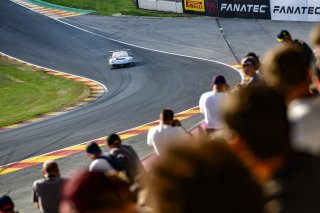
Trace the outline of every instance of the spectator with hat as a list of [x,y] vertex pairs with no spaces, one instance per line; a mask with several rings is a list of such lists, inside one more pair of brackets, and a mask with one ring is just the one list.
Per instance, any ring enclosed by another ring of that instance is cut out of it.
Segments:
[[0,197],[0,213],[15,213],[14,208],[14,204],[10,197],[7,195],[2,195],[4,196]]
[[88,159],[92,160],[91,164],[89,166],[89,171],[94,172],[92,171],[97,171],[111,173],[116,173],[116,172],[112,166],[108,161],[106,158],[108,157],[104,155],[98,144],[94,142],[92,142],[88,144],[86,148],[86,155]]
[[255,57],[251,56],[246,56],[248,57],[244,57],[241,61],[241,64],[245,75],[250,78],[248,80],[246,83],[246,87],[247,86],[263,85],[264,81],[262,77],[258,71],[260,65],[258,60]]
[[40,209],[40,212],[47,213],[57,213],[59,208],[59,204],[61,199],[61,191],[62,187],[66,180],[64,178],[60,177],[60,173],[58,165],[55,161],[47,161],[43,164],[42,173],[44,178],[37,180],[33,183],[33,201],[36,207]]
[[308,60],[310,64],[313,64],[315,61],[315,57],[312,50],[309,45],[305,42],[299,39],[292,39],[292,37],[290,33],[286,30],[281,30],[277,36],[277,38],[278,42],[283,44],[286,45],[294,45],[302,49],[304,53],[304,57]]
[[137,154],[133,148],[129,145],[123,144],[121,139],[118,134],[114,133],[110,134],[112,135],[109,135],[106,141],[107,145],[110,149],[109,153],[117,158],[120,163],[122,164],[126,171],[126,173],[131,183],[137,182],[145,172],[142,164]]
[[204,115],[204,119],[205,127],[207,133],[213,132],[217,130],[219,130],[223,128],[223,122],[221,118],[221,110],[220,105],[227,92],[229,88],[229,87],[224,76],[220,75],[218,75],[213,77],[211,85],[212,90],[201,95],[199,102],[200,112]]

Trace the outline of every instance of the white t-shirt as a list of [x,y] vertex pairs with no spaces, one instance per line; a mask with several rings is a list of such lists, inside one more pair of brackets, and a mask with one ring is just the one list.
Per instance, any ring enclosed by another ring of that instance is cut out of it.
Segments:
[[226,94],[226,93],[210,91],[205,93],[201,95],[199,103],[200,110],[201,112],[204,116],[204,120],[207,128],[210,129],[222,129],[224,125],[224,123],[222,119],[221,110],[221,103]]
[[147,143],[149,146],[153,146],[156,154],[159,155],[163,152],[164,147],[169,144],[187,140],[188,138],[189,140],[189,134],[187,134],[185,130],[182,127],[178,126],[172,127],[174,126],[166,125],[161,123],[157,126],[151,128],[148,132],[147,139]]
[[106,159],[103,159],[99,158],[94,160],[93,160],[90,165],[89,167],[89,171],[92,172],[92,171],[96,172],[100,172],[115,173],[115,172],[114,168],[110,165]]
[[312,154],[320,155],[320,96],[313,96],[315,97],[297,99],[292,101],[288,107],[288,118],[292,126],[291,133],[291,140],[295,148],[299,150],[306,151]]

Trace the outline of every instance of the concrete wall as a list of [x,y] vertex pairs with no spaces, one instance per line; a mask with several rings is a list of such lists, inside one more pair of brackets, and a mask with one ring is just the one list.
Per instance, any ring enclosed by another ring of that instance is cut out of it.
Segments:
[[150,0],[139,0],[139,8],[144,9],[152,10],[163,11],[179,13],[183,13],[183,11],[182,2],[172,1],[151,0]]

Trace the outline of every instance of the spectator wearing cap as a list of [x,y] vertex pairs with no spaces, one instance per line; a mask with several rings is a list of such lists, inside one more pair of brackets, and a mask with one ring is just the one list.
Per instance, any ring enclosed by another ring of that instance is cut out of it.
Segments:
[[213,131],[222,129],[223,127],[223,122],[221,118],[221,110],[220,105],[228,90],[228,85],[224,76],[220,75],[218,75],[213,77],[211,85],[212,90],[201,95],[199,102],[200,111],[204,116],[204,118],[205,128],[208,133]]
[[244,57],[241,61],[241,64],[244,72],[247,77],[249,77],[249,80],[244,84],[247,86],[263,85],[264,83],[264,81],[262,77],[258,71],[260,65],[258,60],[252,56],[246,56],[248,57]]
[[10,197],[7,195],[2,195],[4,196],[0,197],[0,213],[15,213],[14,208],[14,204]]
[[137,208],[134,201],[134,197],[130,191],[129,184],[116,175],[110,175],[100,172],[77,171],[77,172],[73,174],[63,188],[63,192],[62,194],[63,198],[60,207],[60,213],[138,213]]
[[290,33],[286,30],[281,30],[277,36],[277,41],[285,45],[293,45],[303,49],[304,54],[303,58],[304,56],[308,60],[310,64],[313,64],[315,61],[315,57],[312,50],[309,45],[305,42],[299,39],[293,39]]
[[123,165],[126,171],[128,177],[131,183],[137,182],[144,173],[144,169],[142,164],[137,154],[133,148],[129,145],[123,144],[121,139],[118,134],[114,133],[113,133],[108,136],[106,143],[110,150],[109,153],[117,158],[119,162]]
[[249,52],[243,57],[252,57],[256,59],[258,65],[257,66],[259,71],[261,67],[260,56],[258,55],[254,52]]
[[165,150],[167,145],[181,141],[183,141],[187,138],[189,138],[189,134],[180,126],[178,126],[174,125],[174,114],[172,110],[170,109],[163,109],[160,114],[160,124],[149,129],[147,137],[147,143],[149,146],[153,146],[156,155],[161,156],[162,154]]
[[94,172],[94,171],[105,172],[112,174],[116,173],[114,169],[110,163],[108,161],[104,155],[98,144],[94,142],[92,142],[88,144],[86,148],[86,155],[88,159],[92,160],[92,161],[89,166],[89,171]]
[[37,180],[33,183],[33,201],[36,207],[40,209],[40,212],[47,213],[57,213],[59,208],[59,203],[61,200],[61,191],[62,187],[66,180],[64,178],[60,177],[60,173],[58,165],[55,161],[47,161],[43,164],[42,173],[44,178]]

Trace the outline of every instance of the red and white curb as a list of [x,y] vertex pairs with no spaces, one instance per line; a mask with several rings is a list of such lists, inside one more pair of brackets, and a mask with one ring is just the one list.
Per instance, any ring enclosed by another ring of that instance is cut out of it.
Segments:
[[[77,153],[84,152],[88,143],[92,141],[88,141],[74,146],[69,147],[56,151],[48,153],[38,156],[30,158],[17,162],[2,166],[0,166],[0,175],[6,174],[26,168],[36,165],[42,164],[44,162],[48,160],[54,160],[72,155]],[[159,124],[158,120],[153,122],[139,126],[138,127],[121,132],[118,133],[122,140],[123,140],[147,133],[150,128]],[[194,108],[184,111],[175,115],[179,120],[183,120],[191,117],[200,113],[199,107],[194,107]],[[105,146],[106,136],[93,140],[94,141],[101,146]]]
[[78,16],[90,13],[92,12],[76,12],[65,10],[61,9],[63,8],[58,8],[56,9],[44,6],[39,6],[41,5],[34,4],[25,0],[10,0],[13,2],[28,9],[38,13],[54,19],[59,19],[71,17]]

